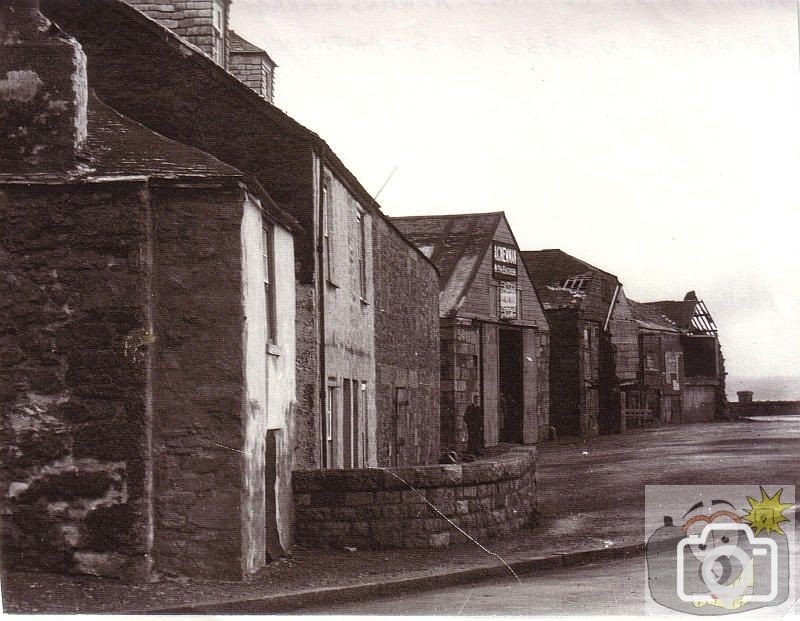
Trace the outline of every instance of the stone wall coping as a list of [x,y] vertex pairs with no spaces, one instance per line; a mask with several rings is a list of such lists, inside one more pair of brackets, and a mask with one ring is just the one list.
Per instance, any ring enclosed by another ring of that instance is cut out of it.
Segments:
[[519,478],[535,464],[536,446],[517,446],[508,448],[502,453],[483,460],[469,463],[393,468],[377,468],[318,470],[301,470],[292,472],[293,491],[298,494],[339,491],[364,491],[421,488],[458,487]]

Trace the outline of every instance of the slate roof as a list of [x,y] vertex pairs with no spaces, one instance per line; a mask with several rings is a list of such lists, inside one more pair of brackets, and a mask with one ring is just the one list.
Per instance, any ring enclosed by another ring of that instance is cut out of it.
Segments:
[[490,212],[492,213],[402,217],[392,218],[392,221],[404,236],[421,250],[434,264],[440,272],[440,313],[444,316],[454,311],[471,284],[492,241],[500,221],[505,217],[503,212]]
[[273,67],[277,67],[277,65],[265,50],[251,43],[232,30],[229,30],[229,49],[231,53],[240,53],[261,54],[265,55]]
[[[96,18],[112,15],[126,25],[126,35],[140,28],[162,39],[181,58],[196,64],[211,79],[227,87],[230,99],[235,100],[243,113],[252,114],[251,122],[256,135],[268,135],[273,131],[271,127],[262,127],[262,117],[269,122],[278,124],[283,132],[312,146],[325,160],[326,164],[336,171],[366,208],[385,221],[390,228],[397,230],[391,218],[383,212],[378,203],[326,142],[316,133],[304,126],[251,89],[232,74],[218,65],[200,49],[123,0],[93,0],[89,3],[78,0],[40,0],[43,13],[78,39],[86,51],[85,38],[91,33]],[[98,38],[105,41],[110,32],[108,28]],[[163,62],[174,62],[175,57],[165,57]],[[418,251],[414,243],[408,243],[409,248]],[[93,40],[94,45],[98,45],[98,40]]]
[[[580,309],[594,311],[601,306],[607,310],[608,304],[600,300],[600,287],[593,281],[601,275],[608,277],[619,285],[617,277],[559,249],[547,249],[535,251],[522,251],[521,255],[545,310],[566,309]],[[565,282],[572,278],[583,278],[585,284],[582,289],[564,287]]]
[[691,323],[696,304],[696,300],[685,300],[681,301],[663,301],[644,303],[644,305],[654,310],[668,319],[681,330],[689,330],[691,327]]
[[275,220],[292,231],[300,230],[300,226],[292,216],[281,209],[255,179],[247,178],[244,173],[203,151],[169,139],[122,115],[102,102],[94,93],[90,93],[87,108],[87,136],[76,165],[73,169],[62,172],[52,172],[0,175],[0,182],[60,182],[99,181],[125,179],[179,179],[185,182],[202,181],[214,178],[231,178],[241,180],[252,194],[258,197],[265,212]]
[[640,328],[659,331],[680,332],[679,328],[675,323],[662,313],[653,304],[640,303],[628,298],[628,304],[633,315],[634,320]]
[[243,173],[235,168],[202,151],[168,139],[120,114],[100,101],[96,96],[91,95],[88,108],[88,134],[84,153],[87,158],[85,172],[94,176],[141,176],[167,178],[184,177],[244,177]]

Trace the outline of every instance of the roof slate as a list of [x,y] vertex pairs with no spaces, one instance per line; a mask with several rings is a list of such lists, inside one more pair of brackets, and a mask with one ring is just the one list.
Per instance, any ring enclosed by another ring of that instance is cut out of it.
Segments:
[[244,177],[243,173],[235,168],[202,151],[166,138],[120,114],[91,95],[88,109],[88,135],[84,152],[88,159],[88,165],[93,175],[111,176],[134,175],[165,178],[172,177],[207,177],[211,176]]
[[645,303],[640,303],[628,298],[628,304],[631,309],[634,320],[640,328],[653,330],[674,332],[677,333],[680,331],[676,323],[660,312],[654,305]]
[[654,309],[660,314],[667,318],[681,330],[690,330],[692,327],[692,319],[697,302],[696,300],[683,300],[681,301],[661,301],[644,303],[644,306]]
[[229,47],[231,53],[243,53],[262,54],[267,57],[267,58],[273,66],[278,66],[265,50],[253,44],[245,39],[233,30],[229,30]]
[[[585,307],[588,299],[592,295],[591,306],[608,305],[599,299],[599,287],[590,286],[596,275],[608,276],[618,283],[617,277],[559,249],[546,249],[535,251],[522,251],[521,254],[544,308],[548,310],[565,309],[581,309]],[[563,288],[563,284],[568,278],[581,276],[587,279],[585,290],[577,291]]]
[[436,265],[440,273],[440,313],[444,316],[456,310],[459,303],[468,290],[493,239],[499,223],[504,216],[503,212],[492,212],[488,213],[429,216],[419,216],[391,218],[394,224],[406,238],[418,247]]

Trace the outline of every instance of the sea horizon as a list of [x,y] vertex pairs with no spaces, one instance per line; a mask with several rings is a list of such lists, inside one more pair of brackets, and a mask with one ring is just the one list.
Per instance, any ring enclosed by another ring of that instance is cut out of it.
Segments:
[[738,400],[736,392],[748,390],[753,392],[753,401],[791,401],[800,400],[800,376],[727,376],[726,381],[726,392],[729,401],[734,402]]

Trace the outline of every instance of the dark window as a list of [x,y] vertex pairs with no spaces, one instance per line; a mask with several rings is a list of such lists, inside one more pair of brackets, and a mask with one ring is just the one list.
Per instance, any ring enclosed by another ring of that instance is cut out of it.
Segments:
[[358,233],[357,250],[358,268],[359,276],[360,296],[362,300],[367,300],[367,279],[366,256],[366,219],[364,215],[358,212],[356,218]]
[[262,253],[264,276],[265,304],[266,330],[267,342],[273,344],[277,344],[276,301],[275,296],[274,273],[274,231],[272,226],[265,226],[262,230]]

